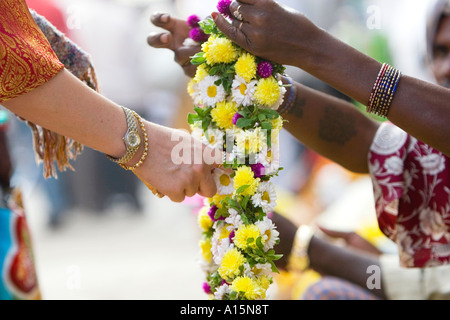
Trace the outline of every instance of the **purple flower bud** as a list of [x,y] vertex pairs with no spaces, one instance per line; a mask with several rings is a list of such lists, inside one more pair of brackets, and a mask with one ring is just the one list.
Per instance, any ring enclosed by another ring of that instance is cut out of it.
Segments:
[[230,243],[233,243],[233,239],[235,236],[235,231],[231,231],[229,237]]
[[211,220],[216,221],[218,220],[216,218],[215,220],[215,215],[218,209],[218,207],[214,205],[215,206],[212,206],[208,212],[208,214],[211,219]]
[[189,27],[194,28],[199,26],[200,18],[196,15],[192,15],[188,17],[186,22]]
[[258,75],[262,78],[267,78],[271,76],[273,72],[273,67],[271,63],[267,61],[263,61],[258,64],[257,71]]
[[238,113],[234,113],[236,114],[233,116],[232,122],[235,126],[236,125],[238,120],[241,118],[242,118],[244,117],[240,114]]
[[206,294],[210,294],[211,293],[211,289],[210,285],[206,282],[204,282],[203,285],[203,289]]
[[230,18],[231,18],[231,16],[230,5],[232,1],[230,0],[220,0],[217,6],[218,11],[222,14]]
[[264,176],[265,174],[265,166],[262,164],[258,163],[250,166],[254,174],[255,178],[260,178]]
[[196,27],[192,29],[191,29],[189,33],[189,37],[193,40],[200,43],[204,42],[209,39],[208,38],[209,36],[205,34],[201,28],[200,27]]

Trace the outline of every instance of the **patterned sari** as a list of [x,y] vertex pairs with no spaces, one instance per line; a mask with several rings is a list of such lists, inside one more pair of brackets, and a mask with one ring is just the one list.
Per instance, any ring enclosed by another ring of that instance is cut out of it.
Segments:
[[24,0],[2,0],[0,3],[0,103],[28,92],[45,83],[52,78],[65,67],[59,60],[41,31],[34,21],[28,8]]

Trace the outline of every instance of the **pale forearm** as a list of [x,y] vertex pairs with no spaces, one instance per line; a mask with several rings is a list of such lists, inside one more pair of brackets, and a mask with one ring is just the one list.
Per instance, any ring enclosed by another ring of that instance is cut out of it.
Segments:
[[47,83],[24,95],[4,103],[6,107],[19,116],[43,127],[70,138],[96,150],[119,158],[127,151],[124,143],[119,143],[127,130],[127,126],[122,108],[89,88],[64,69]]

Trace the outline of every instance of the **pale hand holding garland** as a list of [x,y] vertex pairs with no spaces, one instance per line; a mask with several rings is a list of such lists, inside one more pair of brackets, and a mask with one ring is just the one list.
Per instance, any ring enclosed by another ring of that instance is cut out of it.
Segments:
[[[192,63],[198,66],[196,75],[189,84],[188,91],[194,101],[196,114],[190,114],[188,120],[194,135],[208,145],[223,148],[225,156],[223,166],[214,172],[218,193],[212,198],[205,200],[205,206],[199,210],[198,219],[202,234],[200,244],[203,268],[206,274],[206,281],[202,287],[211,299],[224,300],[259,300],[267,298],[267,291],[273,280],[273,272],[278,272],[274,262],[282,256],[275,254],[274,247],[279,241],[279,233],[270,217],[277,203],[277,197],[274,185],[270,180],[280,172],[278,149],[278,137],[283,125],[283,120],[277,111],[287,90],[277,78],[286,70],[283,66],[256,57],[233,43],[220,32],[212,19],[201,20],[194,15],[187,20],[192,29],[190,39],[202,43],[202,51],[192,58]],[[221,0],[218,6],[219,12],[229,16],[229,1]]]

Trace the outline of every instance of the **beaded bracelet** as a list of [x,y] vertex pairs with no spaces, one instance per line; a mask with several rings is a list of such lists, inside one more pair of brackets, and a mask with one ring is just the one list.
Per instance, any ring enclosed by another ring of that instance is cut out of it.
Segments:
[[297,95],[297,89],[292,79],[288,76],[284,76],[285,79],[289,82],[290,92],[287,100],[285,104],[278,109],[278,113],[282,116],[288,113],[293,107],[294,106]]
[[401,73],[400,71],[385,63],[384,63],[379,73],[376,81],[372,90],[367,107],[367,112],[370,113],[375,114],[382,117],[387,118],[391,105],[393,99],[399,83],[401,77]]

